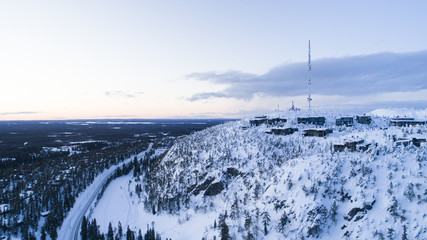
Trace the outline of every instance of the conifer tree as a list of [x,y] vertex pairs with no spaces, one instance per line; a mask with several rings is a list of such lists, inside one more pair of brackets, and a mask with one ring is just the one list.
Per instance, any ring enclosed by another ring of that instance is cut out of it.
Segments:
[[108,227],[107,240],[114,240],[114,234],[111,222],[110,222]]
[[406,223],[403,227],[402,240],[408,240],[407,232],[407,228]]
[[130,229],[128,224],[127,229],[126,236],[126,240],[132,240],[133,238],[133,233]]
[[278,231],[283,233],[285,229],[285,227],[288,222],[288,217],[286,213],[287,212],[284,212],[281,217],[280,220],[278,227]]
[[123,234],[123,230],[121,222],[119,220],[118,225],[118,235],[120,239],[122,238]]
[[223,216],[221,213],[219,217],[220,233],[220,239],[223,240],[228,240],[230,237],[229,232],[229,228],[227,224],[226,223],[226,216],[227,218],[226,212]]
[[253,234],[249,231],[248,232],[246,238],[248,240],[255,240],[255,238]]
[[235,194],[235,198],[233,203],[231,207],[230,218],[234,220],[238,218],[240,214],[238,202],[237,196]]
[[56,226],[53,226],[50,233],[50,236],[52,240],[56,240],[58,236]]
[[44,225],[41,229],[41,240],[46,240],[46,236],[47,237],[45,228]]
[[252,219],[250,215],[248,214],[250,213],[246,213],[244,224],[245,229],[246,229],[248,232],[252,223]]
[[86,217],[84,216],[82,220],[81,229],[81,234],[82,240],[86,240],[88,239],[88,235],[87,226],[88,226]]
[[270,222],[271,221],[270,216],[268,212],[263,212],[262,214],[263,220],[262,220],[264,227],[264,234],[267,235],[268,233],[268,229]]
[[388,239],[392,240],[393,238],[394,240],[394,236],[395,230],[392,228],[388,228],[387,231],[387,235]]
[[336,218],[338,207],[336,200],[334,200],[330,210],[330,214],[333,222],[335,223],[336,222]]
[[142,233],[140,228],[138,232],[137,240],[143,240],[143,238]]
[[229,228],[227,224],[226,223],[225,221],[221,226],[221,230],[220,235],[221,240],[228,240],[230,237],[229,232]]
[[139,163],[136,156],[135,156],[133,161],[133,165],[134,169],[133,176],[136,177],[138,176],[140,167],[139,164]]

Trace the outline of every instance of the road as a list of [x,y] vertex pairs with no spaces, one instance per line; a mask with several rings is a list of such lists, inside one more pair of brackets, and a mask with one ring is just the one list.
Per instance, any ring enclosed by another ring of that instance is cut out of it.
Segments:
[[103,187],[106,183],[108,179],[112,174],[112,173],[106,176],[102,179],[101,183],[97,185],[95,190],[91,195],[86,203],[81,209],[80,213],[78,215],[75,219],[75,221],[72,226],[73,226],[72,230],[73,236],[68,239],[72,240],[70,239],[79,240],[80,238],[80,232],[82,220],[83,218],[89,210],[91,206],[101,191]]
[[[68,214],[63,223],[59,231],[58,235],[58,239],[73,240],[79,240],[80,238],[81,223],[84,215],[86,215],[98,196],[109,177],[114,173],[117,168],[132,161],[135,156],[131,156],[131,157],[127,159],[119,164],[111,167],[96,177],[92,184],[87,187],[79,196],[76,201],[73,207]],[[145,153],[151,149],[152,145],[150,145],[147,150],[142,152],[137,155],[138,159],[142,157]]]

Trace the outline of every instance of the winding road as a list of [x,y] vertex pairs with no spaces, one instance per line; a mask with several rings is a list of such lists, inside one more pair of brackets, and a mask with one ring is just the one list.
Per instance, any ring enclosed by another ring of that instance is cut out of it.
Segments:
[[71,237],[65,239],[70,239],[79,240],[80,238],[80,232],[82,220],[83,218],[89,210],[91,206],[94,202],[99,194],[102,190],[103,187],[106,183],[108,179],[114,172],[114,171],[110,174],[109,174],[103,178],[101,183],[98,184],[95,190],[91,195],[86,203],[81,209],[80,213],[75,218],[75,220],[72,225],[72,235]]
[[[78,240],[81,238],[80,235],[81,225],[83,217],[88,213],[91,207],[96,200],[97,197],[100,192],[110,176],[114,173],[117,168],[132,161],[135,155],[116,165],[112,166],[106,170],[96,177],[92,184],[87,187],[79,196],[76,201],[73,207],[68,214],[63,223],[59,231],[58,235],[58,239],[73,240]],[[137,155],[138,159],[142,157],[145,153],[151,149],[152,145],[150,145],[146,150],[142,152]]]

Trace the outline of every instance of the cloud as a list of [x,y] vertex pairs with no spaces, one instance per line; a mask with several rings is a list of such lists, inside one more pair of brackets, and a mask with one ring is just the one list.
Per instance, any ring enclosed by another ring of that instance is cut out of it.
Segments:
[[250,80],[258,76],[254,74],[245,73],[237,71],[228,71],[230,72],[222,73],[210,72],[198,73],[194,73],[187,75],[187,78],[192,78],[207,81],[211,81],[219,83],[229,83],[244,82],[248,80]]
[[106,96],[113,97],[118,97],[133,98],[137,97],[145,93],[137,91],[134,92],[124,91],[106,91],[105,94]]
[[41,112],[22,111],[20,112],[0,112],[1,117],[2,116],[7,115],[24,115],[33,114],[37,114]]
[[[348,57],[313,60],[311,73],[312,87],[312,93],[319,95],[335,95],[358,96],[387,92],[404,91],[415,91],[427,89],[427,69],[424,65],[427,61],[427,51],[407,53],[381,53]],[[210,72],[189,74],[187,78],[219,84],[226,84],[225,90],[218,92],[207,92],[197,93],[186,100],[193,101],[211,98],[230,98],[250,100],[255,96],[271,96],[275,97],[298,96],[308,94],[307,82],[308,78],[307,63],[295,63],[278,66],[261,75],[232,71],[221,73]]]
[[201,93],[195,94],[191,97],[187,99],[189,100],[192,101],[202,100],[200,99],[216,98],[220,98],[227,97],[227,95],[223,93],[213,92],[205,92],[207,93]]
[[427,104],[427,100],[411,101],[401,100],[403,101],[395,101],[391,100],[386,102],[382,101],[376,101],[368,102],[361,104],[360,103],[356,104],[338,104],[324,105],[323,104],[322,109],[328,109],[341,110],[341,111],[345,110],[349,110],[350,112],[363,113],[372,111],[379,108],[391,109],[392,108],[405,108],[424,109]]

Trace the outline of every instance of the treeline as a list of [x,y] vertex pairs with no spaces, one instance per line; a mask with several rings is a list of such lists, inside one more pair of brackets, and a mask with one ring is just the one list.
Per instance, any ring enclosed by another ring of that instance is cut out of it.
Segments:
[[[90,220],[83,216],[81,227],[80,235],[82,240],[124,240],[122,239],[131,240],[161,240],[161,235],[155,232],[154,222],[150,228],[147,224],[147,229],[145,233],[142,233],[141,228],[137,231],[132,231],[128,225],[126,230],[124,230],[122,225],[119,220],[117,227],[113,227],[111,221],[109,224],[107,233],[101,233],[99,229],[101,227],[97,224],[96,219]],[[173,240],[167,238],[165,240]]]

